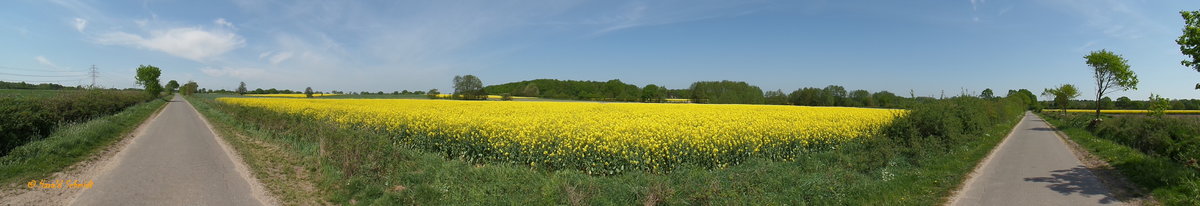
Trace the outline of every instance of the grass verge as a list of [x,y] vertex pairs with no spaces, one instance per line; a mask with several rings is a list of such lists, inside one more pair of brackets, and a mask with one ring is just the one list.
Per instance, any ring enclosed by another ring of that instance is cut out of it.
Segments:
[[[784,203],[831,205],[931,205],[943,203],[981,159],[1010,131],[1019,118],[1013,111],[993,113],[994,121],[952,119],[938,122],[961,128],[971,124],[971,132],[946,132],[954,135],[926,135],[915,130],[897,129],[912,134],[894,138],[866,138],[815,151],[795,161],[776,161],[752,159],[736,166],[712,169],[685,166],[664,174],[636,171],[606,176],[597,176],[570,169],[549,171],[508,163],[474,163],[462,159],[396,145],[388,134],[372,130],[343,127],[301,116],[276,113],[260,109],[226,105],[202,96],[189,99],[242,154],[259,178],[286,204],[303,204],[326,201],[336,204],[391,204],[414,205],[463,204],[492,205],[627,205],[631,204],[712,205],[768,205]],[[913,120],[910,128],[942,127],[947,125],[925,125],[928,119],[941,119],[938,115],[975,116],[939,110],[926,113],[926,118]],[[339,156],[362,157],[361,164],[347,165],[345,161],[333,161],[322,151],[337,151]],[[287,192],[304,190],[296,178],[302,176],[318,189],[311,192]],[[969,111],[982,110],[983,106],[945,106],[937,109]],[[335,145],[349,148],[322,148],[321,141],[339,141]]]
[[1069,124],[1062,119],[1048,116],[1043,116],[1047,121],[1057,127],[1073,141],[1110,164],[1121,174],[1136,184],[1150,191],[1154,199],[1166,205],[1200,205],[1200,181],[1200,172],[1185,165],[1174,162],[1169,158],[1160,156],[1148,155],[1138,150],[1111,140],[1099,138],[1091,132],[1074,124]]
[[8,185],[45,177],[51,174],[90,157],[123,137],[134,130],[149,117],[165,105],[165,100],[153,100],[129,107],[122,111],[113,115],[96,118],[86,122],[62,126],[46,138],[14,148],[9,154],[0,158],[0,185]]

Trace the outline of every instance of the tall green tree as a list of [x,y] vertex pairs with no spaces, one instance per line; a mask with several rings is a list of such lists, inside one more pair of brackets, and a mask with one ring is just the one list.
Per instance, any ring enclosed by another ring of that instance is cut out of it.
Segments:
[[473,75],[463,75],[461,76],[455,76],[453,82],[453,88],[455,89],[453,96],[456,98],[471,100],[485,100],[487,97],[487,93],[483,89],[483,84],[479,78]]
[[438,89],[431,89],[425,93],[428,97],[432,99],[436,99],[440,97],[438,96],[441,94]]
[[176,80],[171,80],[165,85],[165,89],[168,95],[172,94],[177,90],[175,89],[179,89],[180,85]]
[[984,90],[983,90],[980,97],[983,98],[994,98],[994,94],[992,89],[988,88]]
[[[1175,41],[1180,47],[1180,51],[1191,59],[1181,60],[1181,64],[1185,66],[1190,67],[1200,73],[1200,11],[1180,11],[1180,13],[1185,22],[1182,35]],[[1200,83],[1196,83],[1195,89],[1200,89]]]
[[1038,102],[1037,95],[1034,95],[1034,93],[1027,89],[1020,89],[1016,92],[1025,96],[1027,101],[1026,104],[1029,107],[1026,109],[1033,110],[1040,110],[1041,108],[1040,104]]
[[1130,68],[1126,60],[1121,56],[1109,51],[1103,50],[1095,51],[1084,57],[1088,65],[1092,67],[1096,85],[1096,99],[1095,112],[1096,118],[1100,117],[1101,106],[1099,100],[1106,94],[1115,91],[1123,91],[1131,89],[1137,90],[1136,86],[1139,82],[1138,78]]
[[180,91],[179,92],[184,95],[192,95],[197,92],[198,85],[196,82],[192,81],[188,81],[187,83],[180,87]]
[[649,84],[643,88],[640,97],[643,102],[653,102],[658,103],[665,102],[667,90],[665,87],[661,87],[653,84]]
[[824,96],[823,105],[826,106],[840,106],[844,104],[847,93],[844,87],[836,85],[829,85],[821,90]]
[[314,93],[311,87],[306,87],[304,93],[307,99],[308,98],[312,98]]
[[238,95],[243,95],[247,93],[247,88],[245,83],[244,82],[240,82],[240,83],[237,89],[236,88],[236,93],[240,94]]
[[1055,88],[1049,88],[1044,90],[1043,95],[1053,96],[1055,104],[1065,113],[1068,106],[1069,106],[1070,100],[1079,96],[1080,96],[1078,89],[1074,85],[1070,84],[1065,84]]
[[152,96],[157,97],[160,95],[163,89],[161,84],[159,78],[161,74],[161,69],[157,67],[150,65],[140,65],[137,69],[135,78],[138,85],[142,85],[147,93]]

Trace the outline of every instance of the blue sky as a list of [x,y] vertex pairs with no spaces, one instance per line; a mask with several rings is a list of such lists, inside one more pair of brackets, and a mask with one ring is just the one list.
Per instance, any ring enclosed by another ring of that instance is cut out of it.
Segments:
[[133,70],[142,63],[164,68],[163,80],[197,81],[204,88],[232,89],[242,80],[252,88],[301,89],[308,85],[320,90],[375,91],[449,89],[453,75],[475,74],[488,85],[539,78],[598,80],[618,79],[637,85],[656,84],[679,89],[701,80],[743,80],[768,90],[841,85],[849,89],[886,90],[906,96],[911,88],[920,96],[954,95],[966,91],[974,95],[989,87],[1002,94],[1008,89],[1027,88],[1036,92],[1067,82],[1084,88],[1083,100],[1092,95],[1091,74],[1082,57],[1092,50],[1108,49],[1126,57],[1140,78],[1139,90],[1110,94],[1144,100],[1151,92],[1170,98],[1200,98],[1200,91],[1191,89],[1200,81],[1200,73],[1178,64],[1184,58],[1175,42],[1183,23],[1177,11],[1200,9],[1200,1],[1085,0],[837,1],[804,0],[788,1],[472,1],[278,1],[270,0],[156,1],[18,0],[0,2],[0,80],[48,81],[71,85],[91,83],[84,73],[92,65],[98,66],[101,76],[97,84],[108,87],[134,87]]

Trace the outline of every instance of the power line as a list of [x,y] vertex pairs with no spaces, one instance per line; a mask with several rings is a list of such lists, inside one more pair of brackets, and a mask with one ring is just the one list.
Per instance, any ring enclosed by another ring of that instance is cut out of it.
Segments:
[[10,75],[15,76],[34,77],[81,77],[85,75],[36,75],[20,74],[8,73],[4,72],[0,72],[0,75]]
[[51,70],[29,69],[4,66],[0,66],[0,70],[20,71],[37,72],[44,72],[65,73],[83,73],[85,72],[66,70],[57,71]]
[[53,83],[72,82],[77,82],[85,79],[69,79],[67,80],[46,80],[38,81],[18,80],[0,80],[0,81],[9,82],[17,82],[36,83]]

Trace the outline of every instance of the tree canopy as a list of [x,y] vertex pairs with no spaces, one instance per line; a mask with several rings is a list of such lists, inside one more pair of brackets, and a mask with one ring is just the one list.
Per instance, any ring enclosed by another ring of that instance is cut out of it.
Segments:
[[663,87],[660,87],[654,84],[649,84],[642,88],[640,97],[642,102],[649,102],[658,103],[665,102],[666,97],[667,89]]
[[237,89],[236,88],[236,93],[240,94],[238,95],[243,95],[247,93],[247,89],[246,84],[245,82],[240,82],[240,83]]
[[1092,67],[1096,85],[1096,96],[1095,115],[1099,119],[1101,107],[1099,100],[1106,94],[1115,91],[1122,91],[1132,89],[1136,90],[1136,87],[1139,82],[1138,77],[1131,71],[1126,59],[1121,56],[1109,51],[1103,50],[1095,51],[1084,57],[1086,60],[1086,64]]
[[1043,95],[1052,96],[1056,105],[1057,105],[1065,112],[1067,107],[1069,106],[1070,100],[1079,96],[1080,96],[1078,89],[1074,85],[1070,84],[1063,84],[1056,88],[1049,88],[1044,90]]
[[163,89],[159,80],[159,76],[161,75],[161,69],[158,68],[151,65],[140,65],[136,70],[136,74],[135,78],[138,85],[142,85],[147,93],[152,96],[159,96]]
[[171,80],[165,85],[165,89],[168,94],[173,94],[177,88],[178,89],[180,86],[180,84],[175,80]]
[[488,93],[484,90],[482,81],[477,77],[473,75],[463,75],[461,76],[455,76],[453,80],[453,87],[455,90],[453,93],[453,97],[458,99],[477,100],[482,100],[487,99],[487,95]]
[[[1180,51],[1189,58],[1181,61],[1181,64],[1200,72],[1200,11],[1180,11],[1181,16],[1186,21],[1181,36],[1175,41],[1180,46]],[[1195,89],[1200,89],[1200,83],[1197,83]]]
[[751,85],[745,82],[724,80],[722,81],[702,81],[693,83],[689,88],[692,94],[691,98],[692,102],[699,103],[726,104],[762,104],[764,101],[764,96],[762,91],[759,87]]
[[199,85],[195,82],[193,81],[189,81],[179,88],[179,92],[184,95],[190,95],[194,94],[197,90]]

